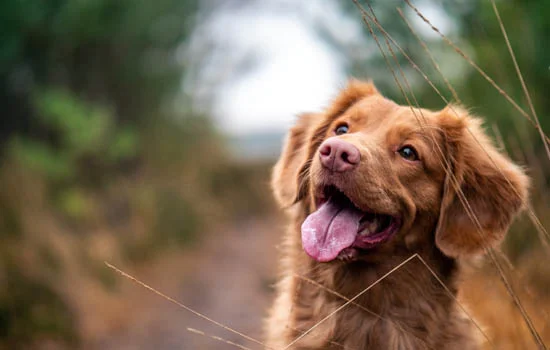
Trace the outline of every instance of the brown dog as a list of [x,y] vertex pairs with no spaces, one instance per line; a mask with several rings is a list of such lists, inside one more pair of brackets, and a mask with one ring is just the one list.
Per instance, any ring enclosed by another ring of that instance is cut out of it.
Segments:
[[[527,198],[528,180],[522,170],[497,151],[482,130],[480,121],[458,107],[450,106],[438,112],[401,106],[383,97],[371,83],[351,81],[324,114],[303,114],[290,132],[280,159],[274,169],[272,183],[276,200],[291,213],[292,224],[284,240],[283,276],[277,287],[277,297],[267,324],[268,347],[281,350],[293,342],[291,349],[475,349],[478,345],[476,332],[456,303],[419,259],[415,258],[366,291],[364,290],[415,253],[421,256],[451,291],[457,294],[457,259],[484,251],[502,240],[509,225]],[[338,309],[361,292],[348,306]]]

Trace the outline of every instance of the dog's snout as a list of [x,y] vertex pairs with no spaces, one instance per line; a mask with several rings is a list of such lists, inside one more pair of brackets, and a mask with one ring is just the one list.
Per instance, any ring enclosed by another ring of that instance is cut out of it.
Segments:
[[324,141],[321,145],[319,150],[321,163],[324,167],[333,171],[340,172],[348,171],[354,168],[358,165],[361,157],[359,149],[353,145],[337,138],[331,138]]

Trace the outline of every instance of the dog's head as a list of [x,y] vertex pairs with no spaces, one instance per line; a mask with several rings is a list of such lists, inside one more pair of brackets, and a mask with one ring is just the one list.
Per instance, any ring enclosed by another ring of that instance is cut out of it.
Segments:
[[430,242],[450,258],[479,252],[501,241],[514,216],[526,201],[528,180],[520,168],[498,152],[484,133],[479,121],[457,106],[450,106],[438,112],[398,105],[382,96],[373,84],[352,80],[324,113],[302,115],[290,132],[280,159],[274,168],[272,183],[276,199],[284,208],[300,202],[308,215],[302,225],[302,243],[305,250],[315,260],[326,262],[337,258],[354,260],[376,252],[389,252],[399,246],[410,249]]

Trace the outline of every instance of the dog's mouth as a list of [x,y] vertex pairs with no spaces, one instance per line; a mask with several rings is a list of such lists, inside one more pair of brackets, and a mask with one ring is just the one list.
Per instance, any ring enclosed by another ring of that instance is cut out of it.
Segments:
[[357,250],[371,249],[388,240],[399,228],[401,222],[398,218],[388,215],[360,209],[343,193],[334,186],[326,186],[323,191],[322,195],[318,196],[318,209],[307,217],[301,228],[303,248],[309,256],[320,262],[327,262],[339,258],[346,260],[353,260],[357,255]]

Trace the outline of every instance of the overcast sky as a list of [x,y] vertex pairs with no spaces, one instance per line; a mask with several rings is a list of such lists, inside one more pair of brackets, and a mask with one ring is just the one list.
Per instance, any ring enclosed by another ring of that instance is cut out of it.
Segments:
[[[197,26],[184,56],[192,72],[185,83],[185,88],[198,102],[199,107],[215,117],[222,130],[234,136],[265,131],[283,131],[289,127],[297,114],[307,111],[316,111],[326,106],[347,80],[346,72],[347,58],[325,42],[321,36],[321,32],[343,45],[352,46],[357,58],[368,58],[367,43],[361,28],[362,24],[357,18],[350,18],[339,6],[340,2],[328,0],[263,0],[233,1],[211,0],[203,3]],[[423,6],[423,12],[430,18],[434,18],[441,30],[446,31],[445,15],[432,6]],[[424,36],[434,36],[433,32],[420,23],[416,23]]]
[[[305,111],[316,111],[326,106],[337,90],[346,80],[345,70],[346,60],[322,40],[316,28],[320,23],[340,36],[338,40],[359,42],[361,38],[361,25],[346,17],[334,1],[297,1],[263,0],[247,2],[240,6],[224,6],[220,3],[204,17],[194,36],[191,46],[195,56],[201,56],[201,50],[208,54],[201,61],[202,67],[193,66],[199,71],[186,87],[203,103],[202,107],[212,112],[224,131],[234,135],[273,130],[283,130],[290,126],[296,115]],[[339,28],[331,28],[330,23],[338,24]],[[214,46],[219,49],[208,51]]]

